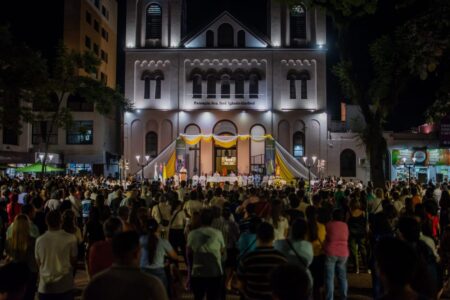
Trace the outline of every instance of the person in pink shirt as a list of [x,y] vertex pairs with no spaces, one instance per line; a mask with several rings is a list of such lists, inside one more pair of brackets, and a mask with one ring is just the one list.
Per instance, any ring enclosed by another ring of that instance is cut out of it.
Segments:
[[326,224],[326,237],[324,245],[324,251],[326,256],[325,261],[325,280],[326,300],[333,300],[334,286],[334,276],[336,271],[339,287],[340,299],[344,300],[347,299],[348,282],[347,281],[347,274],[346,270],[347,260],[349,256],[349,250],[348,246],[349,232],[347,224],[344,221],[344,211],[338,209],[333,212],[332,220]]

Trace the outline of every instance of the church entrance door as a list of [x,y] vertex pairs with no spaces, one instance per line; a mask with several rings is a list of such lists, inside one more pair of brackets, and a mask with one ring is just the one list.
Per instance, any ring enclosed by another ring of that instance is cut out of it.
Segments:
[[225,148],[215,146],[215,172],[218,172],[222,176],[227,176],[232,172],[237,175],[237,147]]

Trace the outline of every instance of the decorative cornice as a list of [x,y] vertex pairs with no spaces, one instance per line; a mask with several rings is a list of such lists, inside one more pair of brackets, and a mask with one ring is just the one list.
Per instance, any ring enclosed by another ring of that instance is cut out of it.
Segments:
[[191,66],[226,66],[232,67],[233,66],[239,67],[244,66],[259,66],[267,64],[267,60],[265,59],[230,59],[221,59],[223,60],[215,59],[192,59],[194,60],[189,59],[185,59],[185,64],[187,64]]
[[286,66],[293,66],[291,67],[301,66],[301,67],[314,65],[316,64],[316,60],[314,59],[309,60],[303,59],[305,60],[296,59],[298,60],[290,59],[288,60],[281,60],[281,64],[283,64]]
[[136,60],[135,62],[135,66],[138,66],[142,68],[154,67],[159,68],[163,67],[163,68],[170,64],[170,61],[168,60],[147,60],[139,61],[141,60]]

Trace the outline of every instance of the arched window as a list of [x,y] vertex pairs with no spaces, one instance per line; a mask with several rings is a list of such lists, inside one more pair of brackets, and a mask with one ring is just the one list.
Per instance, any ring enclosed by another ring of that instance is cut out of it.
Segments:
[[144,80],[144,99],[150,99],[150,79],[149,77],[145,77]]
[[159,77],[156,77],[155,82],[156,80],[155,91],[155,99],[161,99],[161,77],[157,76]]
[[301,82],[301,99],[305,99],[309,98],[307,96],[307,83],[306,79],[302,79]]
[[299,73],[299,77],[301,81],[301,99],[306,99],[308,98],[307,93],[307,80],[310,80],[310,75],[308,71],[306,70],[304,70]]
[[237,74],[235,78],[235,97],[238,98],[244,98],[244,84],[245,78],[243,74]]
[[206,47],[210,48],[214,47],[214,32],[212,30],[208,30],[206,33]]
[[238,45],[238,47],[243,48],[245,48],[246,44],[245,37],[245,32],[243,30],[239,30],[241,31],[238,31],[237,41]]
[[251,74],[249,77],[249,97],[252,98],[258,98],[259,88],[259,82],[258,75],[255,74]]
[[289,80],[289,87],[290,95],[290,99],[296,99],[296,82],[295,77],[290,77]]
[[157,4],[152,3],[154,4],[150,4],[147,8],[146,15],[146,39],[161,39],[162,31],[162,14],[161,7]]
[[306,11],[304,6],[302,5],[296,5],[291,8],[290,13],[290,22],[291,38],[292,40],[301,39],[306,39]]
[[304,156],[305,156],[305,143],[304,139],[305,137],[303,132],[298,131],[294,133],[293,138],[293,156],[298,159]]
[[229,24],[228,23],[224,23],[219,26],[218,31],[218,45],[219,47],[228,48],[234,47],[234,31],[233,27]]
[[221,79],[221,98],[230,98],[230,77],[227,75],[223,75]]
[[350,149],[346,149],[341,152],[340,157],[340,176],[343,177],[356,177],[356,155],[354,151]]
[[215,98],[216,96],[216,77],[213,75],[211,75],[207,77],[207,97],[210,98]]
[[146,134],[145,147],[145,151],[146,155],[148,155],[152,158],[156,157],[158,153],[158,134],[152,131]]
[[144,70],[142,74],[140,79],[144,81],[144,99],[150,99],[153,92],[151,88],[151,81],[153,80],[155,81],[154,86],[155,90],[154,91],[154,99],[160,99],[161,97],[161,81],[164,80],[164,73],[160,70],[156,70],[152,71],[148,70]]
[[194,75],[192,80],[193,88],[193,98],[202,98],[202,78],[200,74],[195,74],[197,75]]

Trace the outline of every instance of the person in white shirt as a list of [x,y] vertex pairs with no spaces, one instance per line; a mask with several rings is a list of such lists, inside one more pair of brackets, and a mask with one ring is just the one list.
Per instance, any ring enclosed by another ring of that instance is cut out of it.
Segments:
[[195,187],[193,188],[197,187],[199,180],[199,176],[196,174],[194,174],[192,178],[192,187]]
[[37,239],[35,249],[35,256],[39,269],[39,285],[38,289],[39,295],[39,299],[60,299],[62,300],[74,298],[73,291],[74,286],[73,269],[77,261],[77,241],[75,235],[67,233],[61,229],[61,214],[57,211],[50,211],[46,217],[46,222],[49,230]]
[[203,186],[203,189],[206,185],[206,178],[205,174],[204,174],[200,176],[199,181],[199,182],[202,188]]
[[188,217],[191,218],[195,212],[199,212],[203,207],[203,206],[202,202],[198,200],[198,196],[197,191],[194,190],[190,192],[189,196],[189,200],[185,202],[184,207],[184,209]]
[[435,189],[434,189],[433,193],[433,197],[437,204],[438,202],[439,204],[440,197],[441,199],[442,192],[440,183],[436,183]]
[[61,199],[61,193],[58,189],[57,191],[53,192],[50,199],[47,202],[46,200],[45,206],[44,208],[51,211],[59,209],[59,207],[61,204],[60,197]]

